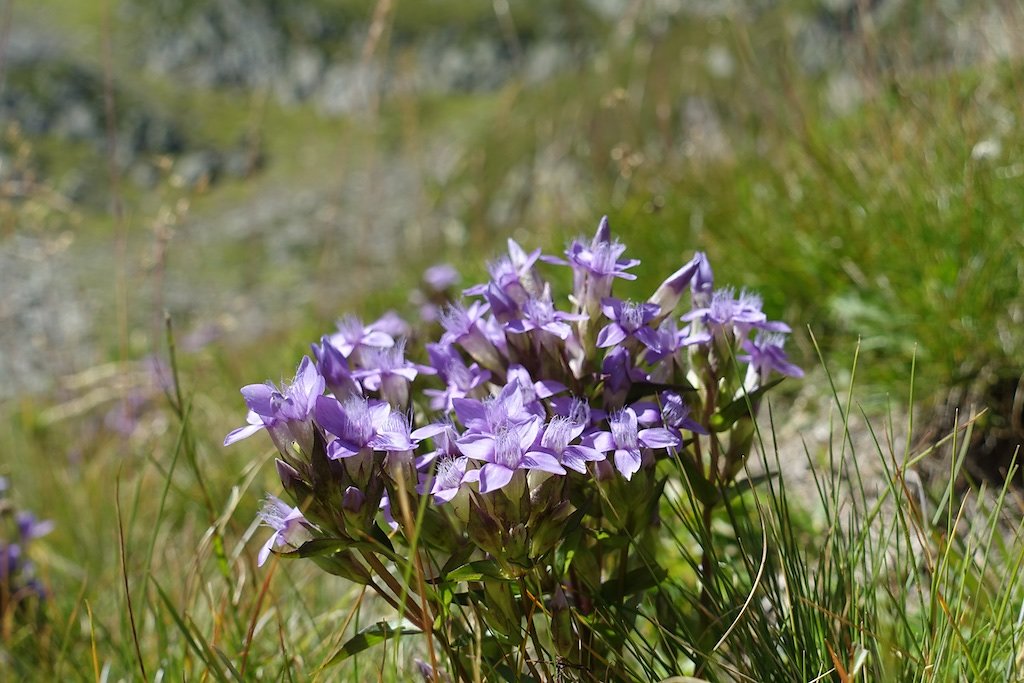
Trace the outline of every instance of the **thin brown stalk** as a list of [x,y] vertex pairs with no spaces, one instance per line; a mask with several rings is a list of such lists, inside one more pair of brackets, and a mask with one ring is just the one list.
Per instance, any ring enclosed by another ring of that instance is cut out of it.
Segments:
[[[433,637],[433,622],[431,609],[427,600],[425,578],[420,553],[416,543],[410,549],[412,554],[420,598],[420,608],[423,615],[431,619],[429,624],[425,623],[423,630],[427,640],[427,648],[429,653],[434,679],[438,681],[438,664]],[[414,523],[409,504],[403,476],[396,476],[400,505],[407,529],[414,529]],[[418,536],[412,540],[418,541]]]
[[[377,557],[374,553],[364,550],[360,553],[370,566],[395,594],[398,600],[388,602],[401,614],[408,614],[412,620],[422,629],[425,625],[429,629],[429,622],[425,622],[424,618],[416,604],[408,599],[409,591],[400,584]],[[385,595],[378,587],[378,594]]]

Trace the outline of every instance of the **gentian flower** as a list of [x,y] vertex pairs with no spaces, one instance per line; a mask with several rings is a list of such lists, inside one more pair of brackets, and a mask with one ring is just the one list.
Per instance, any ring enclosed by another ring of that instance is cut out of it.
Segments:
[[353,396],[362,396],[362,390],[351,370],[347,360],[340,350],[331,344],[329,336],[322,336],[320,345],[312,344],[311,346],[320,373],[323,377],[327,387],[339,401],[343,401]]
[[697,268],[691,281],[691,292],[692,304],[694,308],[700,308],[707,307],[711,301],[713,289],[713,272],[704,252],[697,252],[694,258],[698,260]]
[[453,457],[445,456],[437,461],[437,467],[432,479],[426,481],[431,484],[428,492],[434,497],[434,501],[439,504],[450,502],[458,493],[467,473],[468,458],[464,456]]
[[787,355],[783,349],[785,338],[784,334],[765,332],[757,333],[754,340],[744,340],[741,347],[748,353],[737,357],[740,360],[749,363],[745,385],[750,392],[763,384],[770,372],[774,371],[786,376],[799,378],[804,376],[802,369],[790,362]]
[[393,346],[395,342],[392,336],[381,330],[376,329],[372,326],[365,326],[357,317],[349,315],[337,321],[337,327],[338,331],[329,337],[329,342],[347,358],[352,359],[358,364],[361,351],[366,348],[387,348]]
[[465,435],[456,443],[463,454],[470,458],[484,462],[478,473],[481,493],[488,493],[502,488],[507,485],[517,470],[539,470],[555,474],[566,474],[565,470],[554,456],[543,452],[527,452],[534,443],[540,431],[541,423],[539,419],[534,418],[523,424],[510,424],[502,428],[496,434],[484,434],[476,433]]
[[697,308],[682,316],[683,321],[700,321],[712,334],[721,335],[732,333],[739,337],[745,335],[752,327],[775,332],[788,332],[790,327],[780,322],[769,322],[762,310],[762,300],[759,295],[743,290],[737,299],[732,288],[727,287],[713,292],[709,305],[704,308]]
[[532,296],[537,295],[539,288],[533,268],[541,253],[540,248],[528,253],[513,240],[508,240],[509,256],[503,256],[488,264],[488,268],[491,278],[490,282],[466,289],[464,294],[482,296],[486,298],[492,311],[501,322],[507,322],[517,315],[525,302]]
[[540,441],[540,445],[527,453],[534,457],[542,455],[552,456],[563,466],[583,474],[587,473],[586,462],[605,460],[605,455],[594,448],[580,444],[572,444],[584,433],[588,425],[582,421],[575,421],[568,417],[554,416],[545,427]]
[[608,419],[611,432],[597,432],[587,439],[587,445],[603,453],[613,452],[615,468],[628,480],[639,470],[642,463],[641,447],[656,449],[679,446],[680,442],[678,438],[665,428],[639,429],[637,415],[632,408],[627,407],[610,415]]
[[299,509],[288,505],[273,495],[268,494],[264,506],[259,515],[264,524],[272,528],[274,532],[258,553],[258,566],[262,566],[266,561],[274,547],[286,546],[292,549],[296,549],[306,542],[312,539],[311,530],[316,528],[305,519]]
[[460,275],[454,267],[446,263],[441,263],[430,267],[425,270],[422,278],[424,283],[430,289],[435,292],[442,293],[457,285],[460,279]]
[[23,543],[39,538],[48,534],[54,530],[54,522],[50,520],[39,521],[33,513],[26,511],[19,511],[16,515],[16,521],[20,538]]
[[612,322],[603,328],[597,337],[597,347],[604,348],[619,344],[629,338],[635,337],[647,346],[654,344],[655,332],[647,325],[659,312],[659,306],[649,303],[638,303],[611,298],[607,298],[602,301],[602,311]]
[[451,411],[453,399],[466,397],[484,385],[491,377],[490,371],[484,370],[476,363],[467,366],[458,351],[452,345],[438,344],[427,344],[426,348],[432,366],[446,385],[445,390],[425,389],[423,393],[431,399],[430,404],[431,409],[437,411]]
[[511,381],[502,388],[498,395],[483,401],[467,398],[453,400],[454,412],[468,432],[490,435],[494,435],[506,427],[525,423],[536,417],[525,408],[523,396],[518,381]]
[[354,374],[362,380],[363,386],[370,391],[379,391],[382,398],[396,407],[402,407],[408,404],[409,383],[416,378],[420,371],[417,366],[405,359],[405,341],[404,339],[390,347],[367,349],[363,355],[364,369]]
[[510,365],[508,371],[508,383],[518,382],[520,393],[522,397],[524,409],[534,415],[542,418],[546,417],[546,410],[541,401],[566,391],[566,386],[554,380],[541,380],[534,382],[528,371],[522,365]]
[[669,315],[675,308],[685,289],[694,281],[694,277],[704,268],[710,276],[710,269],[707,265],[706,255],[702,252],[697,252],[691,260],[670,276],[662,283],[648,301],[659,307],[662,315]]
[[333,460],[368,454],[372,451],[411,451],[415,446],[410,437],[407,423],[389,419],[392,411],[389,403],[354,397],[342,404],[330,397],[322,396],[317,399],[316,412],[317,422],[336,437],[327,444],[327,457]]
[[520,334],[535,330],[540,330],[555,336],[564,341],[572,334],[572,329],[568,322],[585,320],[587,316],[580,314],[571,314],[557,310],[552,302],[549,288],[546,287],[541,297],[528,299],[522,306],[522,318],[511,320],[505,325],[505,329],[510,332]]
[[639,259],[620,259],[626,247],[618,241],[612,241],[607,217],[603,217],[589,246],[579,239],[573,241],[565,253],[568,260],[563,261],[554,257],[546,257],[545,261],[569,266],[573,269],[575,298],[582,311],[592,315],[598,310],[601,300],[611,295],[612,281],[616,278],[633,280],[637,277],[627,271],[639,264]]
[[[264,428],[268,428],[279,449],[285,452],[285,439],[296,438],[304,448],[308,448],[312,440],[311,418],[317,399],[325,390],[325,381],[307,355],[300,364],[294,380],[280,390],[271,382],[248,385],[242,388],[241,392],[249,410],[247,417],[248,425],[234,430],[227,435],[224,442],[226,446],[248,437]],[[279,428],[283,425],[289,428],[288,433],[282,433]]]
[[602,375],[605,384],[604,399],[606,408],[621,407],[625,401],[634,382],[646,380],[646,374],[634,367],[631,354],[623,346],[614,346],[606,356],[602,364]]
[[459,303],[453,304],[442,312],[441,323],[446,332],[441,341],[442,344],[458,344],[476,361],[482,366],[494,371],[501,371],[503,363],[497,348],[485,330],[483,316],[486,309],[480,302],[474,302],[467,308]]
[[681,430],[686,430],[698,434],[706,435],[709,431],[690,416],[690,408],[677,392],[667,391],[661,394],[661,404],[664,426],[677,437],[682,439]]

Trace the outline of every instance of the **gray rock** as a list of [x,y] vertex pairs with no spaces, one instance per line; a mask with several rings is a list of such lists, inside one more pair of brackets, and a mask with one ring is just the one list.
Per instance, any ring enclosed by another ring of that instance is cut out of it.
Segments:
[[178,159],[173,168],[172,181],[183,187],[191,189],[201,189],[216,182],[222,168],[222,160],[217,153],[207,150],[186,153]]
[[160,176],[158,169],[153,165],[143,160],[132,165],[128,173],[129,180],[136,186],[141,189],[151,189],[159,182]]

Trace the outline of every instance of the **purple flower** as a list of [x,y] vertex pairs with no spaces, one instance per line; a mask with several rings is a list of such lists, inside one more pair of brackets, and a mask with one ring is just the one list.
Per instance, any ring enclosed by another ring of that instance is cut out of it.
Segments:
[[262,566],[266,561],[272,549],[278,546],[287,546],[295,550],[313,537],[310,531],[314,528],[304,517],[299,509],[288,505],[273,495],[268,494],[264,506],[259,515],[264,524],[272,528],[274,532],[258,553],[258,566]]
[[790,362],[787,355],[783,349],[786,337],[782,334],[761,331],[757,334],[754,340],[743,340],[742,347],[748,354],[738,356],[737,359],[749,363],[746,383],[750,391],[758,386],[763,385],[769,373],[774,371],[786,376],[799,378],[804,376],[802,369]]
[[21,511],[16,514],[16,521],[20,538],[23,543],[39,538],[48,534],[54,529],[54,522],[50,520],[39,521],[33,513],[25,511]]
[[695,308],[708,306],[711,300],[713,287],[713,273],[709,262],[703,252],[696,252],[694,259],[698,261],[697,268],[691,281],[691,297]]
[[362,390],[351,372],[348,362],[342,352],[331,344],[328,336],[322,336],[320,345],[312,344],[311,348],[317,361],[318,370],[325,380],[326,385],[338,400],[343,401],[352,396],[362,396]]
[[606,356],[602,364],[602,374],[605,384],[604,396],[606,408],[622,406],[633,383],[646,380],[646,375],[634,367],[631,355],[623,346],[614,346]]
[[391,419],[392,408],[387,402],[372,401],[359,397],[350,398],[343,404],[332,398],[321,395],[316,404],[316,421],[337,438],[327,443],[327,456],[331,459],[347,458],[368,453],[373,450],[398,452],[412,450],[415,446],[410,437],[407,421]]
[[612,281],[616,278],[633,280],[637,277],[627,271],[639,264],[639,259],[620,259],[626,248],[620,242],[611,240],[609,223],[607,217],[603,217],[589,246],[579,239],[573,241],[565,253],[568,260],[563,261],[554,257],[545,257],[546,261],[570,266],[573,270],[575,299],[582,310],[589,313],[596,312],[602,299],[611,295]]
[[426,269],[423,275],[423,283],[431,290],[438,293],[443,293],[458,283],[460,279],[460,275],[454,267],[446,263],[440,263]]
[[428,438],[433,440],[435,449],[419,457],[416,461],[416,468],[425,471],[435,460],[446,457],[459,457],[461,454],[457,447],[456,442],[460,436],[451,418],[446,415],[439,421],[414,430],[411,434],[411,438],[418,443]]
[[752,327],[775,332],[788,332],[790,327],[780,322],[769,322],[762,310],[762,300],[759,295],[743,290],[737,298],[733,289],[728,287],[714,291],[707,307],[697,308],[682,316],[683,321],[700,321],[712,334],[719,335],[733,333],[737,336],[744,336]]
[[389,310],[382,315],[378,320],[370,324],[368,328],[372,333],[377,332],[381,332],[389,336],[393,339],[397,339],[400,337],[408,337],[412,332],[412,328],[409,323],[393,310]]
[[661,394],[663,421],[666,427],[681,439],[681,430],[686,430],[698,434],[708,434],[707,429],[690,417],[690,409],[677,392],[666,391]]
[[337,322],[338,332],[329,337],[329,342],[347,358],[353,359],[358,363],[360,351],[365,348],[387,348],[394,345],[394,338],[384,331],[377,329],[372,326],[365,326],[356,316],[346,316]]
[[665,428],[651,428],[639,430],[637,415],[632,408],[626,408],[610,415],[609,420],[610,432],[597,432],[587,439],[589,446],[603,453],[614,452],[614,465],[628,481],[640,468],[642,461],[641,447],[656,449],[678,446],[681,441]]
[[429,492],[434,498],[435,503],[440,504],[450,502],[458,492],[467,474],[468,457],[462,456],[455,457],[446,456],[437,461],[437,465]]
[[526,454],[533,457],[544,455],[553,456],[563,466],[583,474],[587,473],[586,462],[605,460],[605,455],[592,447],[580,444],[573,444],[584,432],[587,428],[587,423],[583,421],[575,421],[568,417],[554,416],[545,427],[541,438],[539,447],[530,451]]
[[511,425],[518,425],[532,420],[536,417],[526,409],[519,381],[511,381],[502,388],[498,395],[482,401],[466,398],[453,400],[454,410],[459,420],[468,431],[480,434],[494,435],[499,431]]
[[513,333],[524,333],[534,330],[542,330],[565,341],[572,332],[572,328],[567,322],[585,320],[587,316],[580,314],[571,314],[557,310],[552,302],[549,288],[546,287],[540,298],[529,298],[523,305],[521,319],[511,320],[505,325],[505,329]]
[[441,344],[458,344],[476,361],[482,366],[492,370],[501,370],[503,363],[497,347],[487,332],[483,315],[486,309],[480,302],[474,302],[467,308],[459,303],[453,304],[442,312],[441,323],[446,332],[441,340]]
[[409,383],[417,377],[419,370],[415,365],[405,359],[405,339],[390,347],[367,349],[363,355],[364,369],[354,374],[362,380],[363,385],[367,390],[380,392],[381,397],[393,405],[399,407],[408,405]]
[[307,423],[312,415],[317,399],[325,390],[325,381],[307,355],[300,364],[295,377],[291,384],[285,385],[281,391],[271,382],[248,385],[242,388],[241,392],[249,410],[247,417],[248,425],[234,430],[227,435],[223,443],[226,446],[248,437],[265,427],[271,428],[282,423]]
[[606,348],[620,343],[631,337],[635,337],[648,346],[653,342],[655,336],[654,331],[646,325],[659,313],[659,306],[649,303],[638,303],[611,298],[607,298],[602,301],[602,311],[612,322],[603,328],[597,337],[597,347]]
[[528,371],[522,365],[511,365],[508,369],[508,384],[518,382],[520,393],[522,397],[524,409],[528,412],[542,418],[546,416],[546,411],[541,401],[566,391],[567,387],[559,382],[552,380],[542,380],[534,382]]
[[710,287],[710,268],[707,264],[706,256],[701,252],[697,252],[691,260],[666,279],[649,299],[649,303],[657,305],[664,314],[669,314],[676,306],[684,290],[694,282],[695,276],[704,277],[700,271],[704,270],[708,280],[702,280],[701,285]]
[[541,428],[541,420],[535,418],[523,424],[510,424],[500,429],[494,434],[471,433],[463,436],[457,443],[462,453],[468,457],[485,463],[480,469],[478,474],[481,493],[488,493],[502,488],[508,484],[517,470],[538,470],[556,474],[566,474],[565,470],[554,456],[541,452],[527,452],[535,442]]
[[476,362],[467,367],[461,356],[453,346],[442,344],[427,344],[427,352],[432,365],[446,385],[445,390],[425,389],[423,393],[431,399],[430,404],[431,409],[437,411],[449,411],[453,409],[452,401],[457,398],[463,398],[480,388],[492,377],[490,371],[482,370]]

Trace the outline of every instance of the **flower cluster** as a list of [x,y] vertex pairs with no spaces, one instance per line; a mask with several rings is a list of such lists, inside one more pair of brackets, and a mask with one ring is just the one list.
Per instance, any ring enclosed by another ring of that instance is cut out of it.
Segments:
[[[561,257],[527,251],[509,239],[508,253],[489,264],[490,281],[463,290],[464,300],[441,302],[459,278],[451,267],[434,267],[425,280],[429,294],[416,297],[424,319],[438,326],[439,338],[410,355],[410,328],[391,314],[369,325],[349,316],[311,347],[290,384],[248,384],[241,392],[249,411],[246,425],[228,434],[225,446],[265,429],[281,454],[276,467],[292,505],[271,495],[260,517],[274,532],[258,556],[261,565],[271,553],[314,558],[325,570],[368,584],[380,569],[377,554],[398,565],[410,560],[394,546],[416,542],[436,559],[416,569],[441,584],[457,568],[488,563],[503,580],[533,576],[541,593],[584,612],[605,571],[602,558],[569,571],[565,562],[557,572],[551,558],[558,541],[580,528],[588,531],[575,556],[597,551],[597,535],[643,535],[656,526],[659,496],[666,476],[679,476],[683,459],[713,488],[726,486],[737,474],[751,446],[748,423],[773,374],[801,376],[782,349],[788,326],[768,319],[756,294],[714,287],[711,266],[700,252],[639,302],[614,296],[616,280],[635,280],[639,260],[629,259],[604,218],[593,237],[573,240]],[[506,585],[485,581],[487,629],[515,641],[521,617]],[[434,592],[414,586],[423,603],[402,606],[430,629],[430,615],[445,608]],[[546,277],[570,273],[572,287],[566,302],[557,299],[558,283]]]
[[0,536],[0,616],[6,615],[9,610],[16,610],[30,601],[45,598],[46,591],[35,575],[34,566],[29,557],[28,551],[30,542],[51,532],[54,524],[49,521],[40,521],[30,512],[17,510],[8,499],[9,479],[0,476],[0,514],[5,530],[10,532],[5,538]]

